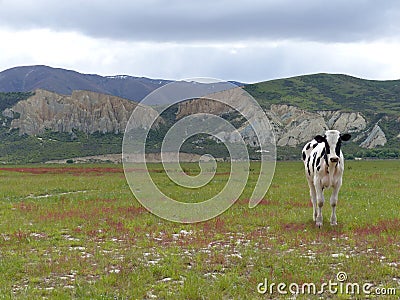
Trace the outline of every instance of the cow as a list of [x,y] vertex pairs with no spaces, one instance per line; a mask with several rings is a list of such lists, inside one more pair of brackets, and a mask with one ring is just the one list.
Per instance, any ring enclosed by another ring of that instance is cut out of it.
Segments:
[[338,194],[342,184],[342,178],[344,170],[344,158],[341,149],[341,145],[342,141],[348,141],[351,137],[349,133],[342,134],[336,130],[327,130],[324,136],[318,135],[311,141],[306,144],[302,151],[302,159],[304,163],[305,171],[306,176],[310,190],[311,201],[313,206],[313,219],[316,223],[316,226],[321,227],[323,223],[322,209],[324,202],[324,196],[323,192],[325,188],[333,187],[333,191],[330,198],[330,204],[332,208],[332,212],[330,220],[331,225],[337,225],[336,208],[338,200]]

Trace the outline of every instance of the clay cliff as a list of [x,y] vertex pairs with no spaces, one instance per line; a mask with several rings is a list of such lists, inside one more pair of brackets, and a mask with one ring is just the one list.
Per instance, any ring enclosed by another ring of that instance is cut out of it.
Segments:
[[[132,112],[138,104],[132,101],[109,95],[86,91],[74,91],[71,96],[61,95],[41,89],[35,91],[34,95],[26,100],[18,102],[12,108],[4,110],[2,115],[13,119],[10,127],[19,129],[20,134],[36,135],[42,132],[46,129],[56,132],[71,132],[74,130],[81,131],[89,134],[94,132],[107,133],[123,133]],[[145,118],[148,118],[156,112],[148,107],[140,118],[134,121],[134,127],[141,127]]]
[[[13,107],[3,110],[2,115],[10,120],[10,129],[19,129],[20,134],[36,135],[46,130],[70,133],[75,130],[90,134],[95,132],[106,133],[123,133],[132,112],[138,103],[114,96],[85,91],[75,91],[70,95],[62,95],[40,89],[35,91],[34,95],[25,100],[17,102]],[[353,135],[353,140],[361,147],[370,149],[379,146],[383,146],[388,142],[385,134],[378,122],[373,124],[360,112],[352,112],[336,110],[308,111],[289,105],[272,104],[265,112],[270,121],[277,146],[292,147],[301,145],[328,129],[336,129],[342,132],[347,132]],[[239,131],[248,145],[254,146],[260,146],[251,125],[261,117],[258,112],[252,112],[250,108],[241,102],[242,90],[238,88],[214,94],[212,98],[230,97],[237,108],[247,114],[251,120],[244,122],[238,114],[235,118],[230,117],[230,121],[240,124]],[[176,120],[201,112],[228,116],[232,116],[233,108],[219,102],[205,99],[195,99],[179,103],[176,115]],[[152,108],[141,105],[143,113],[132,122],[134,128],[142,127],[146,120],[152,119],[156,113]],[[238,138],[237,133],[222,131],[217,134],[222,141],[237,142]],[[261,138],[271,139],[271,130],[267,129]]]
[[[385,145],[387,141],[385,134],[378,124],[371,125],[361,112],[329,111],[330,110],[312,112],[288,105],[282,105],[272,104],[269,110],[265,110],[274,131],[275,139],[278,146],[288,146],[293,147],[301,145],[310,140],[316,135],[320,134],[329,129],[334,129],[352,134],[355,141],[358,141],[360,146],[364,148],[372,148]],[[231,112],[231,109],[217,102],[200,99],[187,101],[180,104],[178,109],[177,118],[194,113],[197,111],[208,111],[212,113],[225,114]],[[253,131],[249,129],[249,122],[245,122],[239,129],[239,131],[249,145],[256,146],[258,145],[257,139]],[[220,132],[218,138],[234,143],[237,138],[236,134],[228,132]]]

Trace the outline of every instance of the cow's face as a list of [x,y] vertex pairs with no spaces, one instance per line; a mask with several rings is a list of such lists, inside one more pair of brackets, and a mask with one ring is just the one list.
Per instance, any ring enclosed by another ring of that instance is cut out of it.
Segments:
[[335,130],[329,130],[327,131],[326,131],[324,136],[316,135],[315,140],[319,143],[325,143],[325,151],[324,155],[326,155],[326,161],[330,163],[336,163],[338,162],[340,158],[341,144],[342,141],[347,141],[351,138],[351,134],[341,134],[339,131]]

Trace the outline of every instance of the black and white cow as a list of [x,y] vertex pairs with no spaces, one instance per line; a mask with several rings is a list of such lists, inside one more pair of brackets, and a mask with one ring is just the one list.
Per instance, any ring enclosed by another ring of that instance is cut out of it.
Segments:
[[338,194],[342,183],[342,179],[344,168],[344,158],[341,149],[341,143],[350,139],[350,134],[342,134],[336,130],[327,130],[324,136],[318,135],[310,142],[305,145],[302,151],[302,158],[304,162],[306,176],[310,190],[310,194],[313,207],[313,219],[316,223],[316,226],[321,227],[323,222],[322,209],[324,202],[324,197],[323,192],[324,188],[332,187],[333,189],[330,200],[330,204],[332,208],[332,212],[330,220],[331,225],[337,225],[336,208],[338,200]]

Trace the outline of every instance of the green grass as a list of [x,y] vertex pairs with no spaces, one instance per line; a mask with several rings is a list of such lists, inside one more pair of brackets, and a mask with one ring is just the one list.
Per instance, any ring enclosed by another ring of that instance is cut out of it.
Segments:
[[[340,271],[346,272],[350,283],[371,283],[376,287],[397,289],[397,295],[385,297],[394,300],[400,296],[400,215],[400,160],[387,161],[347,161],[337,212],[339,225],[335,228],[329,225],[330,206],[324,205],[324,225],[320,230],[314,226],[307,186],[301,162],[282,162],[277,164],[275,176],[265,199],[254,209],[249,209],[247,201],[257,175],[257,164],[253,163],[248,187],[235,205],[218,217],[206,222],[188,225],[165,221],[145,211],[134,198],[127,184],[120,165],[47,166],[43,165],[15,167],[0,171],[0,298],[9,299],[63,299],[67,298],[86,299],[140,299],[156,297],[160,299],[287,299],[291,295],[268,294],[257,294],[257,285],[267,277],[268,283],[314,283],[318,286],[336,280],[336,274]],[[159,164],[151,164],[153,178],[162,185],[166,192],[181,198],[183,192],[167,182]],[[219,190],[227,180],[221,175],[207,188]],[[184,164],[183,169],[190,174],[197,174],[199,168],[194,164]],[[348,295],[334,295],[324,292],[323,299],[350,299]],[[205,194],[192,192],[190,201],[200,201]],[[229,169],[229,164],[219,164],[217,171],[223,174]],[[320,299],[317,295],[299,295],[297,299]]]

